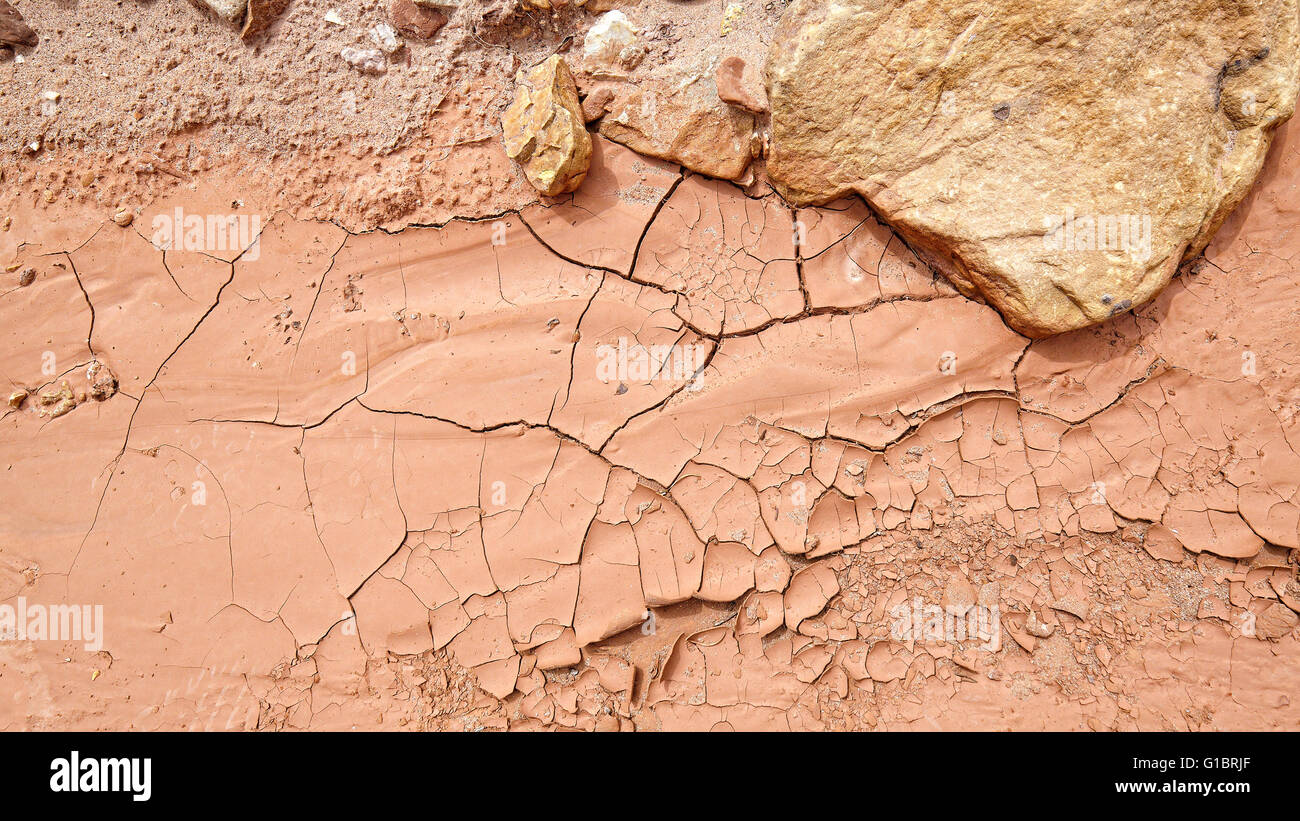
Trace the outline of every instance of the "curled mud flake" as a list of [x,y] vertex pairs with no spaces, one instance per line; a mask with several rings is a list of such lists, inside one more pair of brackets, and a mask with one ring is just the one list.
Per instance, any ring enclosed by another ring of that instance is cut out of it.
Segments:
[[700,589],[696,596],[704,601],[723,602],[735,601],[755,587],[756,557],[745,545],[735,542],[712,542],[706,548]]
[[827,563],[822,562],[805,568],[794,574],[784,594],[785,625],[791,630],[798,630],[803,621],[819,614],[840,590],[838,579]]
[[792,573],[791,567],[778,548],[772,546],[762,552],[754,569],[755,583],[756,589],[760,592],[772,592],[781,593],[785,591],[791,579]]
[[1297,625],[1300,625],[1300,617],[1288,607],[1280,603],[1274,603],[1267,606],[1258,616],[1256,620],[1256,634],[1260,639],[1275,640],[1280,639],[1296,630]]
[[784,607],[782,594],[774,591],[753,593],[742,602],[737,621],[737,634],[743,636],[747,635],[766,636],[781,628],[784,622]]
[[907,675],[911,654],[904,648],[889,640],[881,640],[873,643],[867,652],[864,662],[865,669],[872,680],[879,683],[886,683],[899,680]]

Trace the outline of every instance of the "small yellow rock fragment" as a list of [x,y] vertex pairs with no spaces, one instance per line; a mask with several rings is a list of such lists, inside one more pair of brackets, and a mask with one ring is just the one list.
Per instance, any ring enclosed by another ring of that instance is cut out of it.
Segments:
[[574,78],[567,64],[556,54],[530,69],[520,71],[516,77],[516,95],[513,103],[501,116],[503,140],[507,156],[521,165],[529,182],[544,196],[555,196],[576,190],[586,176],[591,161],[592,143],[585,126]]
[[734,30],[735,23],[743,15],[744,7],[742,3],[730,3],[725,9],[721,23],[720,32],[721,36],[726,36]]

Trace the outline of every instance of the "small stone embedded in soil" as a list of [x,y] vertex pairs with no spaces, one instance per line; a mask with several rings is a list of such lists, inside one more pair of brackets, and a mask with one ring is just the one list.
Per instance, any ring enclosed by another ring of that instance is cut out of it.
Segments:
[[89,396],[97,401],[104,401],[115,395],[118,389],[118,382],[116,376],[101,362],[95,361],[88,366],[85,376],[90,385]]
[[589,123],[601,118],[608,110],[609,104],[614,100],[614,91],[605,85],[591,90],[582,101],[582,108],[584,120]]
[[402,48],[402,43],[393,27],[387,23],[380,22],[369,29],[370,40],[384,53],[391,56]]
[[368,48],[360,48],[353,46],[344,46],[340,52],[340,57],[351,67],[363,73],[378,75],[387,72],[387,61],[383,52],[378,49]]
[[241,31],[241,39],[247,41],[255,39],[266,31],[286,10],[291,0],[248,0],[247,12],[244,25]]
[[1055,626],[1040,621],[1036,614],[1031,611],[1028,616],[1025,626],[1026,632],[1037,638],[1048,638],[1055,632]]
[[219,17],[228,22],[236,22],[242,19],[250,0],[203,0],[201,1]]
[[77,405],[77,399],[66,379],[60,383],[58,390],[49,390],[40,394],[39,403],[42,409],[40,413],[52,419],[60,417],[75,409]]
[[436,8],[419,5],[413,0],[392,0],[390,8],[390,18],[398,33],[406,37],[423,40],[432,38],[447,22],[447,15]]
[[600,134],[639,153],[677,163],[707,176],[728,180],[742,180],[755,153],[754,114],[724,102],[719,98],[709,55],[682,55],[677,62],[656,73],[639,77],[636,82],[613,82],[614,96],[600,122]]

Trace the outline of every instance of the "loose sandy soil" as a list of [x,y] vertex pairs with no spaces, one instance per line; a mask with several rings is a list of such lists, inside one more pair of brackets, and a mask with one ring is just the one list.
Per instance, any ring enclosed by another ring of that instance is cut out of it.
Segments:
[[[1211,244],[1155,301],[1098,327],[1034,342],[1010,330],[993,309],[960,296],[858,201],[792,210],[756,175],[743,186],[710,179],[596,137],[592,171],[577,194],[542,203],[501,149],[499,120],[517,68],[574,43],[597,17],[591,9],[510,12],[505,4],[466,3],[431,42],[410,42],[382,76],[361,75],[337,56],[388,15],[380,2],[337,3],[342,25],[325,22],[328,3],[298,0],[263,39],[246,44],[209,14],[181,2],[15,2],[43,42],[0,65],[0,381],[0,606],[102,605],[102,640],[0,641],[0,729],[1295,729],[1300,726],[1297,552],[1300,547],[1300,131],[1283,126],[1256,187]],[[638,72],[678,53],[758,55],[782,5],[757,3],[721,38],[722,5],[646,0],[628,11],[669,27]],[[158,242],[179,215],[205,218],[199,241]],[[937,607],[967,615],[965,634],[923,629]],[[234,217],[219,236],[205,230],[210,215]]]

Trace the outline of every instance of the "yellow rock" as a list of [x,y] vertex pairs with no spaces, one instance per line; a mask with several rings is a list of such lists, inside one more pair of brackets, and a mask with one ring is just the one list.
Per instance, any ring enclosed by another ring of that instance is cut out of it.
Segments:
[[517,87],[515,100],[502,116],[503,134],[507,156],[521,164],[528,180],[542,195],[553,196],[576,190],[586,176],[591,161],[592,141],[586,129],[575,82],[568,66],[557,54],[526,71],[521,70],[516,78]]
[[767,172],[781,193],[797,204],[824,203],[856,190],[964,294],[984,296],[1022,334],[1042,336],[1087,326],[1150,300],[1167,284],[1182,260],[1199,253],[1249,188],[1262,164],[1275,128],[1291,116],[1297,93],[1297,0],[1117,3],[1101,0],[794,0],[775,35],[767,67],[773,134]]

